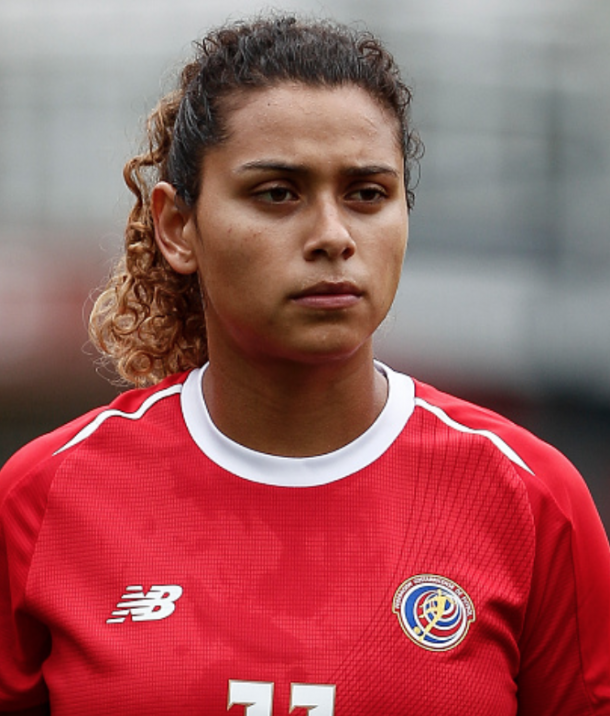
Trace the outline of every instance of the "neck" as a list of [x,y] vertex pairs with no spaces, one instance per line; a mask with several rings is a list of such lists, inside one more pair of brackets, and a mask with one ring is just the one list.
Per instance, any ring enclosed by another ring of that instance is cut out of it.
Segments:
[[256,451],[291,457],[304,457],[327,453],[344,446],[366,431],[381,412],[387,397],[387,384],[385,379],[373,366],[372,345],[367,345],[355,355],[345,360],[336,360],[314,365],[286,361],[216,360],[212,352],[203,387],[207,407],[213,421],[220,431],[233,440]]

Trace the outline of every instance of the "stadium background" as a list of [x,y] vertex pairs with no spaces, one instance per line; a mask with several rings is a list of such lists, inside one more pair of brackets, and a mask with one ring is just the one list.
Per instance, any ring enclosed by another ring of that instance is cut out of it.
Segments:
[[[379,333],[378,354],[395,366],[448,390],[502,411],[563,450],[585,475],[608,530],[610,523],[610,4],[605,0],[306,0],[290,3],[280,0],[273,6],[331,16],[343,21],[361,20],[386,39],[416,90],[415,121],[426,146],[402,287],[390,317]],[[111,398],[118,390],[96,373],[85,327],[91,291],[101,284],[119,244],[129,197],[120,177],[123,163],[138,144],[142,121],[190,48],[190,43],[206,26],[261,9],[255,0],[1,0],[0,21],[0,464],[25,441]]]

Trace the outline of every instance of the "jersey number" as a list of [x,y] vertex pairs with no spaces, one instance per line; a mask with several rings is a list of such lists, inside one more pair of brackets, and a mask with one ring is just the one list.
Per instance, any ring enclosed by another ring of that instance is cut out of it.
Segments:
[[[274,684],[269,682],[256,682],[229,680],[228,695],[228,709],[235,705],[246,705],[244,716],[272,716],[272,708]],[[335,685],[319,685],[292,683],[291,688],[290,711],[296,708],[306,708],[311,716],[333,716],[334,712],[335,690]]]

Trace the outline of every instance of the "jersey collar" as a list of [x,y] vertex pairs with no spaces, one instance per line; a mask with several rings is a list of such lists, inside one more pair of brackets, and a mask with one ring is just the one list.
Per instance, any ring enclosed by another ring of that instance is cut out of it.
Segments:
[[414,385],[412,379],[405,375],[393,371],[377,361],[375,365],[388,379],[388,397],[383,410],[369,429],[353,441],[338,450],[318,456],[297,458],[272,455],[255,451],[235,442],[219,431],[211,419],[203,396],[202,379],[207,366],[192,371],[185,382],[181,395],[181,406],[186,425],[195,443],[210,459],[222,468],[246,480],[273,486],[290,487],[311,487],[323,485],[339,480],[368,466],[380,457],[393,443],[405,426],[414,409]]

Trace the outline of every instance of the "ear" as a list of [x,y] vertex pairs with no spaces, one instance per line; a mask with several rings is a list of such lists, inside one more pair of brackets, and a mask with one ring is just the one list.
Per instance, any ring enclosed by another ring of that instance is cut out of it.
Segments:
[[180,208],[177,202],[176,190],[172,185],[166,182],[159,182],[153,189],[151,195],[151,209],[155,230],[155,238],[159,249],[174,271],[181,274],[191,274],[197,271],[197,259],[191,242],[197,237],[193,229],[191,212],[185,209]]

